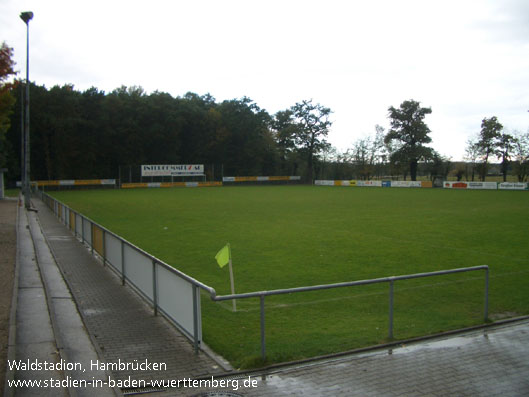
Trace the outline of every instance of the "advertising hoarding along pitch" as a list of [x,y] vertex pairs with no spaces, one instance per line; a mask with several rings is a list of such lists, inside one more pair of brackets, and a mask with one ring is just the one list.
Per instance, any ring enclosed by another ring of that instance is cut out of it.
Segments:
[[399,187],[404,188],[417,187],[421,187],[421,181],[391,181],[391,187]]
[[498,184],[495,182],[481,182],[459,181],[444,181],[444,188],[461,189],[479,189],[492,190],[496,190]]
[[204,175],[204,164],[195,164],[191,165],[185,164],[187,165],[141,165],[141,173],[142,177],[149,176],[183,176]]
[[498,185],[498,188],[504,190],[528,190],[528,183],[524,182],[514,182],[516,183],[508,182],[503,182]]

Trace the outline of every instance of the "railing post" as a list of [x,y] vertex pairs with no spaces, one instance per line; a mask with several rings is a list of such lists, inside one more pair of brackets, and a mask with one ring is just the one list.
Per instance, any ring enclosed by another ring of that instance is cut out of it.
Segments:
[[265,295],[260,295],[260,317],[261,339],[261,354],[263,362],[265,361],[266,357],[265,335]]
[[74,227],[73,229],[74,235],[77,239],[78,236],[77,235],[77,214],[74,210],[73,212],[74,222]]
[[484,307],[484,321],[485,323],[488,319],[488,309],[489,301],[488,303],[489,297],[489,292],[489,270],[488,266],[485,270],[485,288]]
[[83,245],[85,242],[85,238],[84,223],[85,221],[84,216],[81,215],[81,224],[82,234],[81,232],[82,241]]
[[120,240],[121,244],[121,278],[122,286],[126,285],[125,284],[125,277],[126,279],[125,271],[125,267],[124,248],[124,242],[121,238]]
[[198,293],[197,287],[194,283],[192,286],[193,300],[193,332],[194,346],[194,350],[195,354],[198,354],[199,350],[198,325],[198,302],[197,291]]
[[106,234],[105,229],[102,229],[102,247],[103,265],[106,266],[106,247],[105,238]]
[[157,281],[156,262],[154,259],[152,262],[152,273],[153,293],[153,297],[154,315],[157,316],[158,310]]
[[388,338],[389,340],[393,340],[393,316],[394,296],[394,281],[392,278],[389,282],[389,325]]

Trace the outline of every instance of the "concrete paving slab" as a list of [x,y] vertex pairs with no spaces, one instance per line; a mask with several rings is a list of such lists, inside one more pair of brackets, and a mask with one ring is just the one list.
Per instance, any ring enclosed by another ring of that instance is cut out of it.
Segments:
[[55,342],[54,336],[50,321],[44,288],[31,287],[33,288],[19,288],[18,297],[17,326],[17,343],[22,344],[48,342]]

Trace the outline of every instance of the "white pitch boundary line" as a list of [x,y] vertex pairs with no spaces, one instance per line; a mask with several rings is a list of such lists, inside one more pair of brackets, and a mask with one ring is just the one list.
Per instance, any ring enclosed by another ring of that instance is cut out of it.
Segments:
[[[322,299],[293,303],[286,303],[266,304],[266,309],[280,309],[301,306],[315,305],[320,303],[333,302],[371,296],[387,295],[389,291],[378,292],[363,294],[352,294],[339,297]],[[426,284],[412,287],[399,287],[397,283],[395,287],[395,293],[411,290],[420,289],[438,286],[454,284],[459,284],[471,281],[483,280],[483,277],[469,277],[460,280],[448,281],[443,282]],[[239,299],[239,306],[255,306],[248,308],[242,308],[238,307],[238,312],[252,312],[260,310],[258,298],[249,298],[247,299]],[[529,270],[525,271],[505,273],[497,275],[489,275],[490,279],[498,278],[512,275],[529,273]],[[225,301],[217,301],[217,305],[230,312],[233,312],[231,305]]]

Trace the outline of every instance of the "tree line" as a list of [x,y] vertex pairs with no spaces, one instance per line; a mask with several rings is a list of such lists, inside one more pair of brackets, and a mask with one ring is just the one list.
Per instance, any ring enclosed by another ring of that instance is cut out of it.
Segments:
[[380,125],[375,126],[375,134],[358,140],[344,154],[332,153],[335,159],[344,171],[342,175],[354,172],[360,179],[369,179],[373,177],[398,176],[415,180],[418,172],[424,176],[429,176],[432,180],[436,177],[447,178],[450,173],[460,180],[464,177],[473,181],[476,177],[485,182],[494,161],[500,161],[499,170],[505,182],[509,173],[513,174],[519,182],[527,181],[529,173],[529,132],[524,133],[517,131],[507,132],[496,116],[482,119],[480,131],[467,142],[465,158],[465,162],[454,162],[427,145],[431,142],[430,130],[424,120],[425,116],[432,112],[431,108],[423,108],[418,101],[409,100],[403,102],[398,109],[392,106],[388,109],[391,128],[386,133]]
[[[389,131],[377,124],[373,135],[357,140],[350,149],[340,153],[326,141],[331,125],[331,109],[309,100],[303,100],[272,115],[247,97],[218,102],[210,94],[200,95],[190,92],[180,97],[157,91],[147,95],[140,86],[119,87],[108,94],[94,87],[83,91],[76,90],[72,85],[55,86],[51,88],[31,83],[30,89],[31,97],[31,180],[119,178],[119,167],[144,164],[221,164],[225,175],[301,175],[307,183],[316,178],[329,179],[367,179],[397,176],[414,180],[420,175],[446,177],[454,167],[452,163],[428,145],[431,141],[429,128],[424,119],[433,111],[414,100],[404,101],[398,108],[388,107]],[[485,180],[491,158],[500,158],[504,177],[511,167],[521,181],[527,179],[529,155],[529,134],[507,134],[495,116],[484,120],[479,135],[468,143],[467,158],[472,170]],[[10,181],[20,180],[21,134],[23,119],[23,81],[9,83],[8,79],[16,74],[13,69],[12,50],[3,43],[0,54],[0,167],[8,167]],[[218,173],[209,177],[219,179]]]
[[[210,95],[187,94],[176,98],[167,93],[157,92],[147,95],[141,87],[121,87],[107,94],[95,88],[77,92],[71,85],[55,86],[50,89],[31,83],[31,179],[36,180],[102,178],[116,177],[120,166],[147,164],[222,164],[225,175],[296,175],[300,173],[311,179],[318,154],[328,132],[330,110],[310,101],[301,101],[285,111],[292,126],[296,126],[288,135],[275,129],[285,120],[270,115],[248,97],[218,102]],[[10,91],[15,99],[4,149],[6,153],[5,165],[20,176],[20,147],[22,84],[19,84]]]

